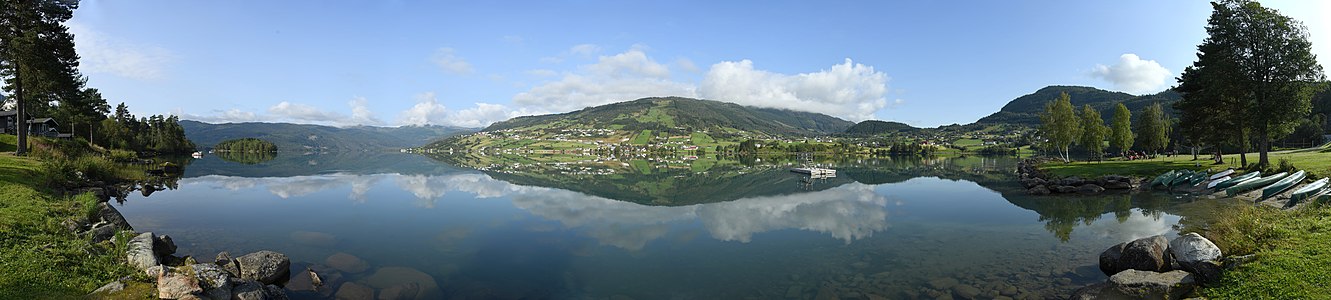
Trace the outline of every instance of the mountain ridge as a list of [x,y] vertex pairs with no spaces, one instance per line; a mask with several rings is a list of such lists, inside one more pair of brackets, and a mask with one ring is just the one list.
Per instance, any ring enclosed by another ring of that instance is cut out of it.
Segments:
[[601,127],[632,131],[649,130],[669,132],[738,130],[776,135],[794,135],[809,136],[841,133],[854,124],[849,121],[819,113],[805,112],[782,109],[747,106],[726,102],[678,97],[650,97],[602,105],[565,113],[518,117],[495,123],[481,130],[485,132],[526,128],[546,128]]
[[425,145],[432,141],[474,131],[475,129],[440,125],[388,127],[366,126],[338,127],[321,125],[267,122],[209,123],[192,120],[183,120],[179,123],[185,130],[186,137],[202,148],[209,148],[221,141],[239,138],[258,138],[276,144],[281,151],[346,150],[381,150],[407,148]]
[[1038,115],[1043,112],[1045,104],[1057,98],[1062,93],[1068,93],[1073,106],[1079,109],[1084,105],[1090,105],[1104,116],[1112,116],[1115,105],[1119,103],[1124,103],[1130,111],[1136,112],[1153,103],[1162,103],[1167,113],[1172,114],[1172,103],[1177,102],[1182,96],[1170,89],[1158,93],[1145,95],[1135,95],[1085,86],[1074,86],[1052,85],[1040,89],[1032,93],[1017,97],[1005,104],[999,111],[979,119],[973,124],[1012,124],[1037,126],[1040,122]]

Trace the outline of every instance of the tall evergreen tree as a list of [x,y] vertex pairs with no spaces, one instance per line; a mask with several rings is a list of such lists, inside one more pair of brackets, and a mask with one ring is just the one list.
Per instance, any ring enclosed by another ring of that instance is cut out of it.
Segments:
[[1105,124],[1099,112],[1087,104],[1084,107],[1080,115],[1081,131],[1080,144],[1088,150],[1089,159],[1099,160],[1102,156],[1104,151],[1104,140],[1111,130]]
[[[1241,135],[1238,144],[1246,146],[1248,133],[1256,143],[1261,167],[1269,165],[1268,155],[1272,141],[1288,135],[1309,112],[1314,85],[1308,83],[1324,79],[1323,70],[1312,53],[1306,27],[1300,22],[1251,0],[1222,0],[1212,4],[1214,10],[1206,27],[1208,36],[1199,47],[1199,58],[1190,69],[1194,74],[1187,73],[1179,79],[1184,92],[1202,99],[1210,98],[1227,113],[1239,112],[1242,130],[1230,129],[1231,135]],[[1207,113],[1207,109],[1184,105],[1184,123],[1193,130],[1222,126],[1213,122],[1208,125],[1191,124],[1208,122],[1208,117],[1187,115]]]
[[1127,152],[1132,146],[1135,137],[1131,127],[1131,111],[1122,103],[1117,103],[1112,121],[1110,141],[1111,147],[1116,148],[1121,154]]
[[18,116],[18,137],[17,154],[23,155],[27,149],[27,127],[25,122],[31,115],[46,114],[51,103],[79,97],[81,82],[78,75],[78,56],[75,51],[73,37],[63,23],[72,17],[73,11],[78,5],[78,1],[58,0],[0,0],[0,75],[5,81],[4,90],[15,99]]
[[1057,152],[1064,162],[1070,162],[1069,148],[1081,135],[1081,127],[1067,93],[1061,93],[1059,97],[1046,104],[1045,110],[1040,116],[1041,122],[1040,133],[1046,140],[1046,146]]

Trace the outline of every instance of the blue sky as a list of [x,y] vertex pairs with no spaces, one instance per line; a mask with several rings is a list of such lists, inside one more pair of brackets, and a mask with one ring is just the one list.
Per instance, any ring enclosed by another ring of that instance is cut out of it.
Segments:
[[[1170,87],[1181,70],[1193,62],[1196,45],[1202,41],[1210,4],[1198,1],[588,1],[481,1],[464,3],[413,1],[84,1],[69,24],[75,35],[83,71],[112,104],[124,102],[139,115],[165,113],[208,122],[269,121],[343,126],[433,124],[479,127],[514,116],[559,112],[652,96],[686,96],[760,106],[819,112],[855,121],[869,119],[892,120],[925,127],[971,122],[997,110],[1009,100],[1049,85],[1085,85],[1137,94],[1155,93]],[[1320,20],[1331,5],[1318,1],[1262,2],[1308,24],[1315,51],[1324,62],[1331,54],[1331,22]]]

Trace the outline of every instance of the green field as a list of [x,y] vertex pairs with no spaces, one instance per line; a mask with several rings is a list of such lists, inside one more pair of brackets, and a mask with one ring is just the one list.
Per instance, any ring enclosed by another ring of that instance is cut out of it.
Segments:
[[653,137],[653,130],[642,130],[641,133],[634,137],[630,142],[630,144],[635,145],[646,145],[650,142]]
[[[1224,155],[1226,164],[1214,165],[1207,155],[1201,155],[1198,160],[1192,160],[1192,155],[1177,155],[1170,157],[1161,156],[1154,159],[1127,161],[1075,162],[1065,164],[1061,162],[1046,163],[1040,167],[1056,176],[1073,176],[1093,177],[1111,174],[1146,177],[1155,176],[1171,170],[1180,169],[1205,170],[1205,169],[1220,170],[1228,168],[1240,168],[1239,158],[1237,154]],[[1301,150],[1274,152],[1270,153],[1270,161],[1273,166],[1278,164],[1281,159],[1285,159],[1298,169],[1307,171],[1311,179],[1327,177],[1331,177],[1331,150],[1323,148],[1314,148]],[[1252,164],[1256,163],[1258,158],[1256,153],[1248,153],[1248,162]]]
[[630,165],[641,174],[651,174],[654,167],[648,161],[644,160],[631,160]]
[[1204,289],[1200,292],[1204,297],[1215,299],[1323,299],[1331,294],[1331,269],[1331,233],[1331,208],[1311,206],[1293,211],[1287,211],[1261,206],[1241,205],[1215,212],[1218,221],[1201,234],[1217,242],[1226,256],[1255,254],[1255,260],[1225,273],[1219,284]]
[[709,135],[705,133],[701,132],[692,132],[690,138],[693,145],[711,145],[716,143],[716,140]]

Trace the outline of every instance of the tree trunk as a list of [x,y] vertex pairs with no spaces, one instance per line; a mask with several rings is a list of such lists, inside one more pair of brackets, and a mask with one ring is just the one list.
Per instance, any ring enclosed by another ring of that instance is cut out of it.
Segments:
[[14,77],[16,90],[15,94],[16,110],[15,122],[17,129],[16,135],[17,139],[16,152],[16,156],[24,156],[28,152],[27,137],[28,133],[26,113],[24,88],[22,80],[22,65],[16,65],[14,69],[15,71]]
[[1270,149],[1270,141],[1267,139],[1265,134],[1262,134],[1258,137],[1261,139],[1259,143],[1259,166],[1265,168],[1270,166],[1269,161],[1269,157],[1268,153]]

